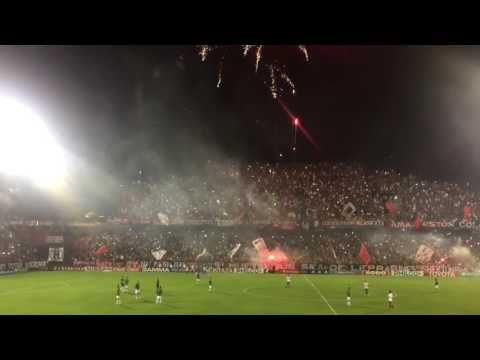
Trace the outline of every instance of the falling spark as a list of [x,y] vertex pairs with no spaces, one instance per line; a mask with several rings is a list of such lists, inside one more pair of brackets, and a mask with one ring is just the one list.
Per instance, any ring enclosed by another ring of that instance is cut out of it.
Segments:
[[257,73],[259,63],[261,59],[261,54],[263,46],[264,45],[259,45],[257,49],[256,58],[256,63],[255,70]]
[[301,51],[304,53],[307,63],[309,61],[309,57],[307,49],[305,45],[300,45],[298,46],[300,50]]
[[201,57],[203,63],[205,61],[207,56],[211,49],[212,48],[208,45],[200,45],[199,48],[199,54]]
[[276,85],[276,80],[274,67],[275,66],[271,65],[270,66],[271,85],[270,88],[271,92],[274,99],[276,99],[278,95],[278,91]]
[[243,45],[243,56],[246,56],[251,48],[252,48],[253,45]]
[[285,72],[282,72],[281,74],[281,78],[285,80],[288,83],[292,90],[292,95],[295,95],[296,92],[295,85],[293,82]]
[[223,65],[224,58],[222,56],[222,60],[220,61],[218,77],[217,88],[219,88],[222,82]]
[[[294,82],[290,78],[283,67],[281,68],[277,65],[268,61],[262,61],[263,52],[265,45],[240,45],[241,53],[245,58],[252,49],[256,49],[255,72],[259,74],[259,71],[266,76],[265,82],[271,93],[274,99],[278,98],[284,94],[288,85],[289,88],[292,95],[296,95],[296,90]],[[201,61],[204,62],[210,54],[220,48],[224,48],[223,46],[213,45],[197,45],[198,54],[201,58]],[[223,64],[228,48],[227,46],[226,50],[221,58],[218,69],[218,79],[216,85],[218,89],[223,83]],[[295,45],[304,55],[307,62],[309,61],[309,55],[305,45]]]

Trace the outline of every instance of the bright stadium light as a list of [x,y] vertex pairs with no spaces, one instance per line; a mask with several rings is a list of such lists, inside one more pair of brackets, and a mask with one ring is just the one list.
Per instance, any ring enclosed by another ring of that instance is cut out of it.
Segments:
[[28,108],[12,99],[0,97],[0,171],[10,175],[24,177],[41,186],[48,187],[54,186],[63,181],[66,171],[64,154],[61,148],[57,145],[40,117]]

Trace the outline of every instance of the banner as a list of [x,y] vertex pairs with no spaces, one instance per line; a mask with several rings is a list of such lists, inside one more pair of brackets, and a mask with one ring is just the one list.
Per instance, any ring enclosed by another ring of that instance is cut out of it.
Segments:
[[306,273],[317,273],[321,274],[325,273],[336,274],[364,274],[368,273],[374,275],[381,275],[398,274],[395,276],[405,276],[411,274],[408,276],[422,276],[421,272],[426,276],[430,274],[443,274],[442,277],[448,276],[445,274],[460,274],[467,271],[465,268],[459,267],[427,265],[372,265],[346,265],[340,264],[334,265],[330,265],[319,263],[303,263],[299,265],[299,269]]
[[46,261],[33,261],[25,263],[25,267],[28,268],[30,270],[38,270],[46,268],[47,264]]
[[98,249],[96,250],[95,255],[98,256],[102,255],[103,254],[108,253],[109,249],[104,245],[102,246]]
[[241,244],[239,243],[231,250],[229,256],[231,260],[233,257],[237,252],[241,246]]
[[350,202],[348,202],[344,207],[342,212],[342,216],[343,216],[347,219],[348,219],[355,213],[356,209],[354,205]]
[[202,257],[206,255],[207,254],[207,250],[205,247],[202,252],[198,255],[197,254],[196,260],[197,260]]
[[64,248],[62,247],[50,247],[49,250],[48,262],[63,262],[64,256]]
[[370,261],[370,257],[367,249],[363,242],[362,244],[361,242],[361,248],[359,254],[360,260],[361,258],[365,265],[368,265]]
[[419,215],[417,215],[415,222],[415,228],[416,230],[420,230],[422,226],[423,222],[423,221]]
[[59,244],[64,242],[64,240],[63,236],[49,236],[51,235],[47,236],[46,241],[47,244]]
[[224,227],[232,226],[236,226],[241,224],[242,223],[238,220],[217,220],[216,225],[219,226],[226,226]]
[[391,199],[389,199],[385,204],[385,206],[388,211],[391,215],[394,215],[396,212],[396,206],[395,202]]
[[416,254],[415,259],[417,263],[424,264],[428,263],[431,259],[434,253],[434,250],[429,247],[425,245],[420,245],[418,249]]
[[418,277],[422,277],[425,275],[424,271],[392,271],[391,274],[393,276],[407,276]]
[[455,228],[459,224],[456,219],[449,221],[444,220],[442,221],[422,221],[418,216],[416,222],[403,222],[401,221],[397,222],[393,221],[390,223],[390,227],[395,228],[405,229],[414,228],[419,229],[420,227],[429,228]]
[[268,252],[268,249],[265,243],[263,238],[257,238],[256,240],[252,241],[252,243],[258,253],[267,252]]
[[365,226],[380,227],[384,227],[385,225],[384,221],[378,220],[371,220],[373,221],[365,220],[353,220],[349,221],[333,220],[328,220],[324,221],[320,221],[318,226],[334,227],[342,227]]
[[151,252],[154,258],[158,261],[162,259],[163,257],[167,252],[167,250],[164,250],[160,249]]
[[164,214],[160,212],[158,212],[157,216],[159,221],[161,225],[167,225],[167,227],[170,223],[168,215]]

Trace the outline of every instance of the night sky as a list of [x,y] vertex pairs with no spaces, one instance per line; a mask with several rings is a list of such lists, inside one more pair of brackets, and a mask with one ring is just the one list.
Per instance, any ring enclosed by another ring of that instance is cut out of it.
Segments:
[[[280,152],[284,155],[281,161],[294,161],[290,151],[293,135],[290,120],[270,94],[262,76],[254,74],[254,58],[242,58],[240,49],[225,60],[222,87],[216,87],[220,53],[213,53],[202,63],[193,46],[69,46],[0,47],[1,93],[17,97],[39,111],[61,143],[71,154],[106,173],[118,176],[133,176],[141,168],[148,177],[171,170],[187,171],[201,165],[206,159],[228,159],[278,161]],[[309,45],[309,62],[292,46],[275,46],[263,55],[265,60],[284,63],[297,88],[297,95],[284,95],[283,100],[321,147],[318,151],[299,133],[296,161],[355,161],[374,167],[389,167],[439,180],[478,181],[480,177],[479,113],[480,107],[480,48],[471,46],[331,46]]]

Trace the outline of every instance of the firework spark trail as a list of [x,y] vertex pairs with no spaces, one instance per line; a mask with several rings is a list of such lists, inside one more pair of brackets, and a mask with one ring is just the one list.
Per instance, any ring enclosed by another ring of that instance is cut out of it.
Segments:
[[261,56],[263,45],[259,45],[257,49],[256,57],[256,61],[255,70],[257,73],[259,63],[261,59]]
[[223,65],[224,57],[222,57],[222,60],[220,62],[218,76],[217,88],[219,88],[222,82]]
[[[274,64],[262,62],[262,57],[264,49],[264,45],[241,45],[243,57],[246,57],[251,50],[255,48],[256,49],[255,72],[258,73],[259,68],[265,71],[266,76],[270,78],[269,85],[267,85],[274,99],[278,98],[286,92],[284,86],[288,85],[290,88],[292,96],[296,94],[296,89],[294,83],[287,74],[285,70]],[[197,45],[199,55],[203,63],[206,60],[209,54],[216,50],[220,46],[214,45]],[[225,52],[220,61],[218,75],[217,88],[219,88],[223,81],[223,64],[225,57]],[[305,45],[297,45],[298,49],[304,54],[307,61],[309,60],[309,57],[307,49]]]
[[300,45],[298,46],[300,50],[301,51],[304,53],[307,63],[309,61],[309,57],[307,49],[305,45]]
[[199,48],[199,54],[201,57],[203,63],[205,61],[207,57],[209,52],[210,52],[211,48],[209,45],[200,45]]
[[292,95],[295,95],[296,92],[295,85],[291,79],[288,76],[285,72],[282,72],[281,74],[281,78],[285,80],[288,83],[292,90]]
[[243,45],[243,55],[244,57],[248,54],[249,50],[254,46],[252,45]]
[[270,65],[270,70],[271,84],[270,88],[273,98],[276,99],[278,95],[277,87],[276,86],[276,82],[275,71],[273,65]]

